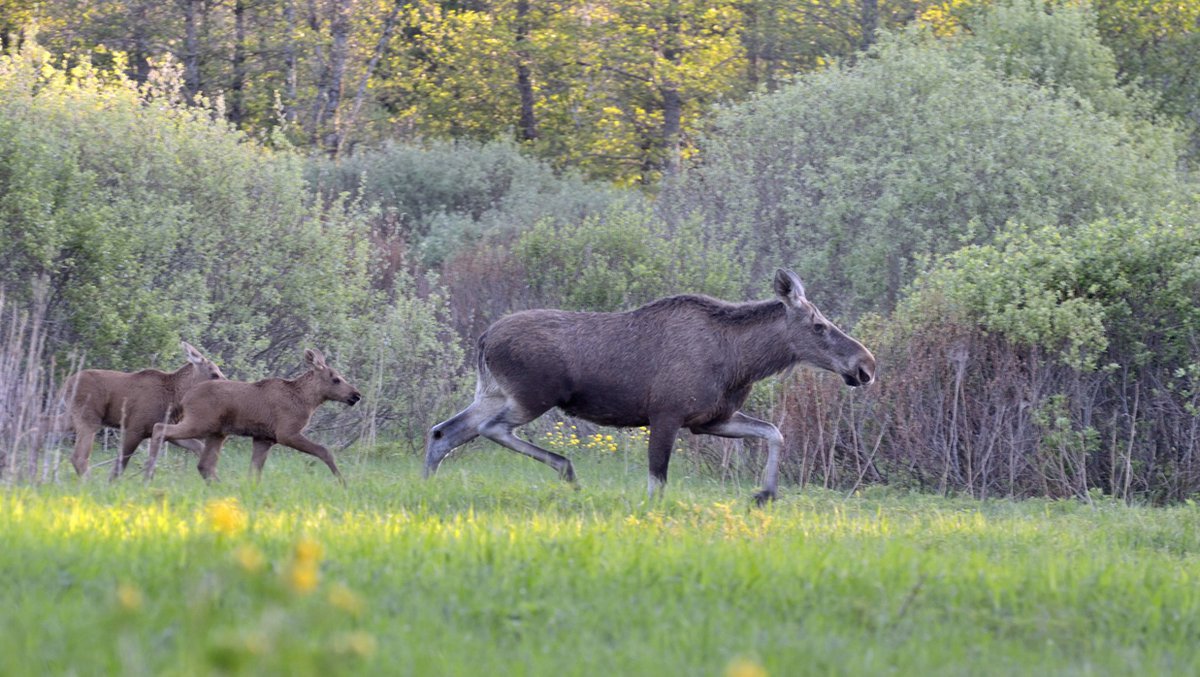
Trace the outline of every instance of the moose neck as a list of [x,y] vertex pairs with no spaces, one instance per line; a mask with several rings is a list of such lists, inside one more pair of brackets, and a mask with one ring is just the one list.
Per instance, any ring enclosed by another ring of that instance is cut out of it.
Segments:
[[783,303],[778,300],[745,305],[745,312],[729,330],[734,359],[733,379],[736,386],[746,386],[787,369],[798,361],[790,346],[787,335],[787,312]]

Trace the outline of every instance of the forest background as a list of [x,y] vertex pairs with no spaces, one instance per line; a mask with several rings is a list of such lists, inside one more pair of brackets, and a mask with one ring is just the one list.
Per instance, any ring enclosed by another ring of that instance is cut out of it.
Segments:
[[[367,408],[330,413],[316,424],[326,438],[378,450],[417,451],[427,427],[470,399],[473,338],[499,315],[528,306],[617,311],[668,293],[701,292],[733,300],[766,297],[775,266],[791,266],[805,278],[812,300],[877,352],[880,383],[859,393],[806,370],[763,384],[749,406],[779,422],[789,443],[784,472],[792,481],[844,488],[877,482],[974,495],[1113,496],[1174,502],[1200,490],[1200,229],[1195,168],[1200,152],[1200,3],[1139,0],[1097,3],[1016,0],[935,2],[833,1],[368,2],[364,0],[198,0],[109,2],[0,0],[0,249],[7,373],[4,404],[31,382],[54,384],[71,364],[124,369],[177,367],[180,338],[201,346],[235,379],[295,373],[304,347],[316,344],[365,392]],[[9,479],[35,476],[24,460],[40,454],[11,415],[4,420],[1,471]],[[684,444],[715,468],[726,469],[757,449],[689,437]],[[33,318],[48,353],[27,349],[22,318]]]

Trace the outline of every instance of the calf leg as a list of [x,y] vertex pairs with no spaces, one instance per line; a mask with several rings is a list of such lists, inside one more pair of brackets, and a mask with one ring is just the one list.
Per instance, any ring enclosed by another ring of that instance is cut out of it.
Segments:
[[205,480],[210,482],[217,479],[216,472],[216,468],[222,447],[225,440],[225,435],[209,435],[204,441],[204,448],[197,466],[198,471]]
[[[145,478],[148,480],[152,478],[160,451],[164,440],[173,442],[179,440],[196,441],[203,438],[207,442],[208,437],[207,432],[200,426],[186,419],[175,424],[157,423],[153,426],[148,453],[149,457],[145,469]],[[203,448],[201,454],[203,463]]]
[[110,479],[115,480],[124,472],[131,457],[136,451],[141,442],[147,437],[144,431],[136,431],[126,428],[123,433],[120,454],[112,469]]
[[168,440],[169,443],[192,452],[198,455],[202,453],[204,447],[203,442],[199,439],[179,439],[177,440]]
[[270,448],[274,445],[274,441],[268,439],[258,438],[254,438],[253,442],[252,461],[252,468],[255,480],[261,479],[262,470],[269,453]]
[[[278,442],[302,452],[312,455],[324,461],[332,473],[344,485],[345,481],[338,468],[332,455],[326,447],[310,440],[300,433],[285,438],[280,438]],[[265,451],[262,457],[265,463]]]
[[90,455],[96,434],[101,427],[98,423],[94,424],[77,420],[74,424],[76,439],[72,459],[72,463],[79,477],[83,477],[88,473]]
[[691,428],[692,432],[731,438],[756,438],[766,440],[768,445],[768,456],[763,475],[763,489],[755,495],[756,503],[760,506],[775,499],[777,488],[779,463],[783,444],[783,436],[775,425],[746,415],[736,411],[731,418],[725,421]]

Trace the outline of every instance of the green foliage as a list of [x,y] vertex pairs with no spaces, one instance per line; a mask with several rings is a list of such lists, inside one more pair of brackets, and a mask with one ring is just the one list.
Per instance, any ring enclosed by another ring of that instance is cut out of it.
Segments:
[[[783,262],[803,273],[821,304],[852,312],[891,308],[922,254],[949,252],[966,243],[986,241],[1008,221],[1071,227],[1107,215],[1142,212],[1169,200],[1177,191],[1175,138],[1173,132],[1102,113],[1077,99],[997,71],[986,59],[972,58],[971,40],[943,42],[913,31],[887,38],[854,66],[807,75],[785,89],[724,111],[702,149],[704,163],[690,174],[690,182],[671,199],[698,208],[725,239],[743,241],[742,249],[757,275]],[[1076,13],[1046,15],[1045,22],[1064,21],[1068,33],[1079,25]],[[1035,49],[1029,59],[1010,58],[1006,63],[1031,64],[1042,58]]]
[[708,241],[698,221],[687,221],[673,232],[668,232],[662,221],[645,211],[626,208],[612,210],[602,218],[585,219],[575,224],[555,225],[548,221],[541,222],[521,235],[514,247],[515,258],[523,268],[533,292],[544,299],[561,299],[560,306],[569,309],[607,311],[626,309],[665,295],[677,293],[704,293],[718,297],[737,298],[746,281],[730,246]]
[[[715,674],[945,674],[1084,673],[1106,675],[1194,672],[1200,664],[1196,642],[1200,594],[1189,575],[1200,544],[1200,512],[1191,504],[1165,509],[1127,506],[1096,496],[1091,504],[1077,501],[965,501],[872,489],[850,497],[814,489],[786,492],[770,510],[747,509],[750,487],[677,474],[662,505],[644,506],[644,448],[627,454],[573,452],[586,474],[581,491],[561,486],[538,464],[496,447],[450,459],[435,480],[422,483],[417,459],[345,463],[349,492],[295,454],[275,453],[260,484],[237,475],[214,487],[198,481],[192,468],[164,468],[153,484],[93,482],[0,493],[0,577],[14,583],[0,588],[5,673],[206,674]],[[249,455],[234,448],[231,460],[245,468]]]
[[616,199],[617,192],[605,186],[586,182],[573,175],[558,176],[549,165],[523,156],[512,143],[432,142],[423,146],[388,143],[378,149],[362,151],[339,163],[316,160],[310,168],[310,181],[330,200],[343,193],[357,194],[361,203],[378,209],[377,230],[390,238],[399,238],[415,249],[426,266],[439,264],[456,250],[488,236],[513,235],[539,219],[572,220],[600,212]]
[[897,313],[900,318],[920,318],[919,323],[942,322],[977,325],[1017,343],[1040,347],[1060,356],[1071,367],[1090,369],[1118,363],[1137,368],[1152,362],[1163,368],[1173,365],[1185,366],[1197,356],[1194,329],[1200,325],[1200,225],[1194,214],[1178,212],[1150,220],[1100,220],[1065,233],[1056,227],[1008,229],[991,245],[967,247],[951,255],[919,279]]
[[90,366],[141,367],[156,352],[164,364],[175,364],[179,337],[203,342],[234,374],[255,374],[318,333],[336,336],[347,307],[362,302],[368,257],[357,222],[309,206],[299,160],[288,154],[267,152],[201,108],[191,108],[179,100],[170,72],[148,89],[81,63],[68,71],[53,67],[35,45],[0,59],[0,145],[0,254],[8,261],[2,282],[27,299],[30,279],[46,277],[51,285],[50,318],[60,345],[82,349]]

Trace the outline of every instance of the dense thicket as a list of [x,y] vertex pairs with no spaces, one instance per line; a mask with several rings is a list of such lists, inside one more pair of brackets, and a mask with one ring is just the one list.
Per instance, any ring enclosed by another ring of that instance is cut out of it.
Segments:
[[381,422],[392,417],[401,378],[405,388],[428,379],[436,383],[407,395],[436,410],[437,394],[454,385],[462,357],[443,329],[444,302],[437,296],[415,300],[411,278],[401,275],[386,289],[371,286],[375,257],[363,217],[312,199],[303,175],[304,161],[293,153],[271,151],[249,140],[207,109],[184,104],[170,72],[142,88],[120,75],[79,64],[68,71],[53,67],[47,54],[33,46],[0,58],[0,257],[0,282],[15,305],[29,307],[37,293],[44,297],[48,341],[61,356],[76,351],[88,366],[129,369],[178,366],[180,338],[204,347],[232,377],[284,375],[299,364],[303,346],[317,345],[350,374],[372,365],[376,376],[372,387],[392,395],[377,413]]
[[[285,102],[280,127],[250,136],[227,121],[231,102],[194,100],[188,65],[151,68],[137,85],[118,56],[111,70],[80,60],[61,66],[32,43],[0,61],[0,277],[11,303],[31,310],[42,293],[52,350],[83,352],[89,365],[122,368],[175,365],[179,337],[204,346],[237,378],[288,374],[305,344],[316,343],[365,392],[365,407],[319,425],[341,427],[344,438],[399,439],[416,449],[427,427],[467,399],[473,341],[491,321],[515,309],[539,306],[613,311],[676,292],[701,292],[731,299],[764,298],[775,265],[799,269],[818,305],[869,343],[880,357],[880,383],[860,392],[811,373],[761,387],[749,408],[781,422],[790,446],[784,470],[795,479],[845,487],[881,480],[973,494],[1083,494],[1097,488],[1127,497],[1183,498],[1200,487],[1197,448],[1198,215],[1178,118],[1167,115],[1166,101],[1131,85],[1093,12],[1081,5],[1007,0],[1001,3],[947,3],[932,23],[891,34],[844,33],[868,51],[786,83],[779,65],[804,61],[799,52],[767,58],[775,24],[791,22],[787,3],[713,5],[703,22],[673,26],[691,3],[588,5],[608,13],[566,70],[544,71],[580,5],[507,3],[493,16],[476,6],[398,5],[391,31],[407,40],[404,52],[379,51],[381,70],[421,65],[424,80],[414,90],[361,78],[372,94],[402,105],[420,143],[392,141],[346,153],[360,110],[321,109],[333,117],[314,127]],[[771,87],[709,120],[701,114],[730,83],[700,65],[710,59],[749,68],[749,56]],[[550,83],[530,101],[496,83],[525,63],[532,82]],[[666,169],[671,179],[649,191],[589,182],[583,174],[650,181]],[[299,129],[342,153],[306,156],[289,145]],[[663,36],[681,39],[678,60],[638,61]],[[503,120],[518,141],[490,141]],[[680,118],[670,121],[663,104],[677,94]],[[525,28],[521,54],[505,51]],[[719,441],[722,465],[736,446]]]
[[[973,37],[937,40],[917,30],[887,38],[852,67],[806,75],[782,90],[734,107],[716,117],[713,134],[700,146],[703,162],[668,200],[683,214],[694,209],[726,241],[739,241],[744,263],[759,277],[776,264],[788,261],[811,277],[816,297],[849,314],[892,308],[923,254],[946,253],[966,243],[988,241],[1006,222],[1069,227],[1106,215],[1135,214],[1171,199],[1178,189],[1176,171],[1180,156],[1172,129],[1147,123],[1136,101],[1118,86],[1111,67],[1111,53],[1081,28],[1084,12],[1064,9],[1052,15],[1019,1],[1005,7]],[[1009,30],[1028,37],[1036,23],[1044,34],[1066,36],[1050,52],[1040,40],[1000,42]]]

